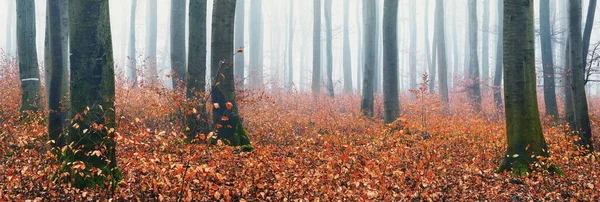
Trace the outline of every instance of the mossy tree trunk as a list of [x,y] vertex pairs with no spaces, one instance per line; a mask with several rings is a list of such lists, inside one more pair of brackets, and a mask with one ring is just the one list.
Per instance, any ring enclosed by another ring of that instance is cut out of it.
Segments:
[[568,16],[569,24],[570,61],[570,65],[572,96],[574,111],[574,116],[575,124],[573,129],[579,136],[578,144],[593,152],[592,132],[589,117],[587,100],[585,90],[585,79],[584,81],[585,70],[582,52],[583,51],[582,47],[581,14],[582,10],[581,1],[569,1],[569,18]]
[[27,111],[36,112],[42,109],[42,104],[40,76],[38,65],[36,44],[35,11],[35,4],[34,0],[16,0],[17,16],[17,41],[19,69],[19,73],[21,81],[22,97],[22,101],[20,111],[23,112]]
[[188,112],[186,133],[188,138],[192,138],[199,134],[206,134],[209,130],[208,116],[206,110],[204,97],[206,82],[205,78],[206,72],[206,29],[207,1],[194,1],[194,0],[190,2],[190,10],[189,15],[190,19],[189,24],[189,49],[188,62],[189,60],[186,86],[187,84],[186,96],[194,105],[191,113]]
[[213,106],[213,122],[217,131],[217,137],[224,140],[225,144],[233,146],[250,146],[250,141],[248,135],[243,127],[236,100],[235,85],[232,61],[234,54],[234,25],[236,0],[219,0],[214,2],[213,7],[212,38],[211,47],[212,51],[211,62],[211,76],[213,80],[211,95]]
[[66,7],[62,6],[62,2],[49,0],[47,2],[47,26],[47,37],[49,61],[47,62],[50,75],[47,75],[48,83],[46,87],[48,90],[47,103],[48,101],[48,132],[50,139],[54,141],[54,146],[61,147],[65,145],[65,139],[62,135],[64,125],[61,101],[63,101],[62,96],[64,95],[63,88],[65,78],[63,73],[67,71],[63,59],[64,55],[62,51],[66,51],[63,45],[62,35],[63,37],[61,14]]
[[399,4],[397,0],[385,0],[384,4],[383,21],[383,50],[384,48],[383,55],[384,59],[383,72],[384,115],[384,123],[390,123],[394,121],[399,117],[399,113],[398,84],[398,53],[397,32],[398,10]]
[[373,116],[374,106],[373,102],[374,98],[374,77],[376,61],[376,45],[377,41],[375,40],[376,28],[377,28],[376,23],[375,8],[376,6],[375,1],[366,0],[363,1],[363,5],[364,41],[363,41],[365,49],[363,52],[365,54],[364,57],[364,66],[362,95],[361,110],[365,116]]
[[504,89],[507,139],[508,147],[503,161],[497,171],[512,170],[513,175],[521,176],[526,175],[530,170],[530,165],[537,161],[537,157],[541,156],[545,157],[549,156],[548,149],[542,132],[538,109],[536,93],[535,60],[533,2],[526,0],[504,0],[504,7]]
[[[71,92],[70,124],[67,139],[73,146],[72,151],[68,151],[64,154],[63,168],[74,172],[69,176],[75,180],[71,183],[76,187],[86,187],[105,186],[116,187],[117,183],[121,178],[120,172],[116,166],[114,132],[116,128],[114,103],[115,97],[114,68],[108,0],[96,0],[94,1],[69,1],[70,30]],[[73,167],[79,162],[85,163],[84,169]],[[94,168],[103,172],[92,172]],[[77,174],[83,172],[83,176]]]
[[183,87],[178,84],[185,79],[186,66],[185,55],[186,57],[185,42],[185,26],[186,0],[171,0],[170,33],[170,46],[171,52],[170,56],[171,60],[172,80],[173,89],[179,89]]

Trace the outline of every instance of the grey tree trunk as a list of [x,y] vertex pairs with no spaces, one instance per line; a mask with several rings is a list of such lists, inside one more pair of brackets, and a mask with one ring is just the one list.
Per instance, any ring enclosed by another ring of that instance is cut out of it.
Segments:
[[356,12],[357,20],[356,18],[357,24],[357,58],[356,78],[357,86],[357,90],[362,93],[362,86],[363,80],[362,75],[364,71],[363,69],[364,65],[363,42],[364,35],[362,29],[363,24],[364,26],[364,22],[362,22],[361,18],[364,14],[362,9],[360,9],[363,4],[363,0],[357,0],[357,8]]
[[185,28],[186,0],[171,0],[170,36],[171,40],[170,42],[171,56],[172,81],[173,89],[178,89],[182,87],[178,84],[185,79],[186,66],[185,59],[186,54],[185,35]]
[[[244,52],[245,22],[244,24],[245,16],[245,1],[241,0],[237,1],[235,19],[235,33],[234,48],[238,51],[234,57],[234,70],[235,80],[237,83],[236,89],[244,89],[244,73],[245,63]],[[205,31],[207,29],[204,27]]]
[[148,0],[147,15],[147,28],[146,32],[147,36],[146,44],[147,48],[146,53],[147,61],[147,67],[148,69],[146,75],[146,79],[149,83],[153,83],[158,82],[158,78],[159,78],[158,74],[157,63],[157,31],[158,33],[157,26],[157,0]]
[[321,77],[321,19],[321,0],[314,0],[314,7],[313,14],[314,12],[313,27],[313,53],[312,86],[312,90],[314,94],[320,91]]
[[262,88],[264,84],[263,72],[263,33],[262,0],[250,0],[250,14],[249,25],[250,29],[249,33],[250,37],[249,46],[250,46],[249,55],[249,84],[251,88]]
[[490,21],[489,17],[490,9],[490,0],[483,0],[482,3],[483,3],[482,28],[482,52],[481,56],[482,58],[481,63],[482,61],[481,68],[482,72],[481,73],[481,79],[487,86],[489,83],[489,48],[489,33]]
[[551,34],[550,21],[550,5],[549,0],[540,0],[540,40],[541,44],[542,60],[544,87],[544,99],[546,111],[546,116],[552,116],[556,121],[558,117],[558,110],[556,98],[555,83],[555,73],[553,57],[553,50]]
[[374,0],[376,3],[376,26],[377,24],[376,31],[376,64],[374,72],[374,92],[382,92],[382,82],[383,56],[382,51],[383,53],[382,28],[382,7],[380,3],[381,2],[385,0]]
[[417,89],[417,69],[416,71],[417,61],[416,52],[417,50],[416,45],[417,36],[416,9],[416,0],[410,0],[409,10],[410,20],[410,34],[409,67],[409,74],[410,80],[409,85],[409,89]]
[[49,64],[46,68],[50,69],[51,75],[46,79],[49,79],[49,84],[46,88],[50,89],[47,97],[48,103],[48,132],[50,140],[54,141],[52,145],[55,147],[62,148],[65,144],[65,138],[62,136],[64,125],[63,113],[61,101],[64,94],[63,90],[64,80],[65,80],[63,72],[66,72],[67,65],[65,66],[63,58],[64,56],[63,51],[67,51],[63,48],[62,14],[66,8],[63,3],[67,1],[56,1],[48,0],[47,3],[48,18],[47,18],[49,46],[50,58]]
[[581,53],[583,52],[582,44],[581,13],[582,8],[581,1],[569,1],[569,40],[571,48],[570,51],[570,60],[572,97],[574,109],[574,114],[575,124],[573,130],[576,131],[579,136],[578,144],[593,152],[592,132],[589,117],[587,100],[585,90],[585,82],[583,79],[585,74],[583,58]]
[[396,120],[399,116],[399,112],[398,83],[398,44],[397,40],[398,10],[398,0],[385,0],[384,4],[383,21],[383,58],[384,56],[383,75],[384,113],[384,123],[390,123]]
[[570,55],[571,50],[570,41],[568,36],[567,39],[564,56],[565,58],[565,63],[563,83],[564,89],[563,88],[564,94],[564,120],[568,125],[570,129],[575,129],[575,122],[573,100],[573,91],[571,81],[572,76],[571,69],[571,53]]
[[583,34],[583,62],[584,70],[587,66],[587,60],[590,42],[591,35],[594,22],[596,8],[597,0],[589,0],[589,3],[587,13],[586,22]]
[[438,75],[439,79],[439,88],[440,98],[444,103],[448,104],[449,100],[448,89],[448,70],[446,56],[445,31],[444,16],[444,4],[443,0],[436,0],[435,28],[435,32],[437,33],[438,38],[436,41],[437,51],[437,55],[439,71]]
[[293,64],[294,60],[293,56],[294,50],[293,52],[294,46],[294,4],[295,0],[291,0],[289,1],[288,24],[288,56],[287,67],[288,65],[287,72],[287,78],[286,85],[288,90],[292,90],[293,84],[294,66]]
[[504,33],[504,51],[505,55],[504,59],[505,69],[504,86],[506,104],[505,108],[506,112],[506,129],[508,146],[505,157],[497,171],[512,170],[513,175],[518,176],[526,175],[531,170],[530,165],[539,160],[536,156],[549,157],[548,149],[543,136],[538,110],[537,97],[536,91],[534,29],[533,4],[528,0],[504,0],[504,6],[505,10],[504,19],[505,28]]
[[363,84],[362,95],[361,110],[365,116],[373,116],[374,106],[373,101],[374,103],[374,81],[373,83],[376,61],[376,45],[377,41],[375,36],[377,32],[376,31],[377,26],[376,23],[376,5],[375,1],[365,0],[363,2],[363,6],[364,40],[364,44],[365,48],[363,52],[364,52],[364,71]]
[[[452,78],[452,83],[455,87],[458,82],[456,81],[458,77],[459,73],[459,55],[460,55],[458,42],[457,25],[456,17],[458,12],[451,12],[452,14],[452,25],[451,30],[452,34],[453,62],[454,64]],[[451,3],[453,11],[457,8],[456,4],[452,3]],[[499,0],[497,1],[501,1],[503,0]]]
[[469,26],[469,44],[470,48],[469,65],[469,79],[471,83],[469,87],[469,97],[471,100],[476,111],[481,111],[481,100],[480,81],[479,70],[478,51],[477,34],[478,36],[477,13],[477,0],[468,0],[469,15],[469,20],[468,18]]
[[[435,68],[432,61],[433,59],[432,53],[430,49],[431,49],[429,33],[429,0],[426,0],[422,2],[426,3],[425,4],[424,15],[424,22],[423,26],[424,28],[424,32],[425,52],[426,68],[429,73],[430,79],[436,75],[432,74]],[[430,93],[434,93],[434,82],[430,82],[429,84],[428,82],[428,89]],[[434,30],[434,35],[436,35],[435,32]],[[434,20],[435,22],[435,18],[434,16]]]
[[351,72],[352,68],[351,55],[350,47],[349,26],[349,4],[350,4],[349,0],[344,0],[344,13],[343,44],[343,64],[344,86],[344,92],[349,94],[352,90],[352,76]]
[[225,144],[233,146],[244,146],[241,150],[252,150],[247,132],[243,127],[236,100],[235,85],[233,68],[229,68],[229,62],[220,62],[230,60],[231,55],[234,51],[234,28],[236,0],[220,0],[214,1],[213,8],[212,24],[211,61],[211,75],[213,79],[211,95],[212,103],[217,103],[220,107],[213,108],[213,121],[217,126],[217,137],[224,140]]
[[12,35],[14,30],[13,29],[13,21],[14,17],[13,16],[15,11],[14,2],[16,1],[10,0],[9,3],[7,16],[6,33],[6,50],[5,50],[8,55],[12,55],[14,53],[12,49],[13,37]]
[[34,0],[18,0],[16,4],[17,12],[17,40],[19,71],[21,81],[22,95],[22,100],[20,110],[22,113],[27,111],[36,112],[42,109],[42,102],[40,76],[38,65],[36,44],[35,11],[35,4]]
[[[85,169],[96,168],[103,171],[100,175],[93,171],[91,178],[84,178],[74,177],[72,185],[79,188],[100,186],[104,187],[106,182],[113,189],[122,178],[119,169],[116,169],[117,164],[115,152],[114,130],[117,126],[115,120],[115,96],[114,67],[111,36],[109,0],[99,0],[97,1],[69,1],[71,81],[71,100],[70,117],[73,123],[69,125],[69,130],[67,138],[68,143],[72,143],[74,148],[82,148],[80,152],[74,153],[66,152],[73,156],[66,156],[64,163],[82,161],[86,164]],[[98,147],[106,148],[99,156],[87,154],[96,151]]]
[[128,72],[128,79],[131,83],[132,87],[138,86],[137,85],[137,72],[136,67],[137,69],[136,44],[136,37],[135,39],[136,31],[136,14],[137,0],[132,0],[131,4],[130,19],[129,48]]
[[333,62],[332,39],[332,29],[331,14],[332,0],[325,0],[324,12],[325,14],[325,21],[326,27],[325,25],[326,33],[326,39],[327,43],[326,43],[327,71],[327,87],[330,98],[334,96],[333,77],[332,72],[333,74]]
[[207,10],[207,2],[192,0],[189,5],[190,12],[189,13],[189,53],[188,58],[189,64],[187,72],[186,85],[186,97],[190,100],[194,102],[194,109],[190,110],[197,112],[189,114],[188,112],[186,133],[188,138],[193,138],[200,134],[207,134],[209,131],[209,122],[204,101],[204,97],[206,82],[206,58],[207,52],[206,48],[207,42],[206,32]]
[[497,0],[498,11],[497,22],[497,31],[496,58],[495,72],[494,75],[493,90],[494,102],[497,110],[501,110],[503,103],[501,89],[503,69],[503,42],[504,20],[504,7],[503,0]]

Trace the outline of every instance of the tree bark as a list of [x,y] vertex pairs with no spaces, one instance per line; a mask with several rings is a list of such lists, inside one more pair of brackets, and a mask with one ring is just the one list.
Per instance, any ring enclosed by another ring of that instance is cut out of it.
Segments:
[[327,70],[327,87],[330,98],[334,96],[333,77],[332,72],[333,74],[333,62],[332,39],[332,31],[331,12],[332,0],[325,0],[324,12],[325,14],[325,21],[326,27],[325,25],[326,33],[326,41],[327,39],[326,48],[327,62],[326,66]]
[[436,0],[435,28],[435,32],[437,33],[438,38],[436,41],[437,51],[438,51],[437,55],[439,71],[438,75],[439,81],[439,88],[440,98],[444,104],[448,104],[449,100],[448,89],[448,70],[446,56],[445,30],[444,17],[444,4],[443,0]]
[[362,8],[361,10],[361,5],[363,5],[363,0],[357,0],[356,18],[357,24],[357,57],[356,56],[357,60],[356,76],[357,90],[362,93],[362,85],[363,81],[362,77],[364,64],[363,43],[364,33],[363,35],[362,27],[365,23],[361,21],[361,18],[364,14]]
[[190,109],[192,113],[187,113],[187,124],[186,133],[188,138],[193,138],[200,134],[207,134],[209,131],[209,122],[204,100],[204,96],[206,83],[206,54],[207,56],[206,43],[207,39],[206,35],[207,3],[206,1],[199,1],[191,0],[189,6],[190,11],[189,14],[190,21],[189,22],[189,52],[188,59],[189,63],[187,72],[186,85],[186,97],[193,102],[194,106]]
[[[72,185],[79,188],[100,186],[104,187],[106,181],[110,187],[115,188],[122,178],[120,172],[116,166],[114,131],[117,127],[115,120],[115,81],[111,34],[109,7],[109,0],[101,0],[97,1],[69,1],[70,30],[71,92],[71,103],[70,114],[71,122],[67,139],[69,143],[74,144],[73,148],[82,148],[81,152],[73,153],[66,152],[73,156],[63,159],[69,162],[85,162],[85,169],[98,168],[102,173],[93,173],[91,178],[80,177],[75,173],[70,173],[74,181]],[[94,155],[90,153],[100,151],[101,155]],[[99,146],[104,149],[98,150]]]
[[540,36],[542,57],[544,85],[544,99],[546,111],[546,116],[552,116],[556,120],[558,117],[558,110],[556,98],[555,85],[555,77],[554,79],[555,72],[554,68],[552,38],[551,40],[550,15],[549,0],[541,0],[540,5]]
[[49,0],[47,2],[48,19],[47,17],[49,46],[50,56],[49,66],[45,67],[50,69],[51,75],[49,75],[49,85],[46,87],[49,89],[48,100],[48,132],[50,139],[54,141],[52,145],[55,147],[60,148],[65,145],[65,139],[62,135],[64,126],[63,121],[61,99],[63,95],[63,84],[64,76],[63,72],[65,71],[66,67],[63,62],[63,44],[62,37],[63,37],[61,16],[62,10],[60,10],[66,8],[61,6],[62,2]]
[[158,77],[157,60],[157,31],[158,33],[157,26],[157,0],[148,0],[147,15],[147,22],[148,24],[146,33],[147,35],[147,41],[146,39],[147,48],[146,53],[148,70],[147,71],[146,79],[149,83],[153,83],[158,82],[159,76]]
[[131,83],[132,87],[138,86],[137,85],[137,72],[136,67],[137,69],[136,39],[135,34],[136,36],[136,14],[137,0],[132,0],[131,4],[130,19],[130,24],[129,49],[128,72],[127,70],[128,75],[128,79]]
[[12,34],[14,30],[12,29],[13,25],[12,26],[14,17],[13,16],[15,11],[14,2],[16,1],[10,0],[9,3],[7,16],[6,33],[6,50],[5,50],[8,55],[10,55],[14,53],[12,49],[13,38]]
[[417,27],[416,18],[416,0],[410,0],[409,10],[410,20],[410,39],[409,62],[409,74],[410,80],[409,85],[409,89],[417,89],[417,69],[416,71],[417,61],[416,55],[417,47],[416,49],[417,43],[416,44],[417,39],[417,35],[416,31]]
[[35,4],[34,0],[18,0],[16,4],[17,12],[17,33],[19,73],[21,81],[22,97],[20,112],[24,112],[29,111],[34,113],[42,109],[42,102],[40,76],[38,65],[36,44],[35,11]]
[[350,46],[349,27],[349,4],[350,4],[349,0],[344,0],[344,13],[343,44],[343,64],[344,86],[344,92],[349,94],[352,90],[352,67]]
[[489,48],[489,40],[490,14],[489,16],[490,10],[490,0],[483,0],[482,3],[483,3],[482,28],[482,55],[481,53],[482,61],[481,68],[482,72],[481,74],[481,78],[484,83],[484,84],[489,85]]
[[[245,65],[244,50],[245,42],[244,44],[245,30],[245,1],[241,0],[237,1],[235,17],[235,32],[234,49],[242,51],[238,51],[234,57],[234,70],[235,80],[237,83],[236,89],[244,89],[245,75]],[[206,12],[204,16],[206,17]]]
[[587,100],[585,90],[585,82],[583,79],[585,74],[583,58],[581,54],[583,50],[582,46],[581,23],[581,1],[569,1],[569,30],[570,60],[572,97],[574,109],[574,116],[575,124],[573,129],[579,136],[577,143],[590,151],[593,151],[592,134],[589,117]]
[[505,66],[504,71],[504,84],[506,119],[506,130],[508,147],[504,159],[497,171],[512,170],[513,175],[518,176],[526,175],[531,170],[530,165],[537,161],[539,157],[549,157],[548,150],[542,131],[538,110],[536,91],[534,31],[533,4],[530,0],[504,0],[504,62]]
[[586,22],[583,34],[583,62],[584,70],[587,66],[587,60],[589,49],[591,35],[594,22],[596,8],[597,0],[589,0],[589,3],[587,13]]
[[384,56],[383,75],[384,113],[384,123],[390,123],[396,120],[399,116],[399,112],[398,83],[398,44],[397,40],[398,10],[399,5],[398,0],[385,0],[384,4],[383,21],[383,58]]
[[186,65],[185,58],[186,54],[185,35],[185,26],[186,0],[171,0],[170,33],[171,42],[170,40],[171,57],[172,81],[173,89],[178,89],[182,87],[178,84],[185,79]]
[[374,100],[374,81],[373,83],[376,61],[376,45],[377,41],[375,39],[377,25],[376,24],[376,10],[375,12],[376,2],[369,0],[363,1],[363,5],[364,41],[365,50],[364,51],[364,61],[365,59],[364,69],[363,86],[362,95],[361,110],[365,116],[373,116],[374,106],[373,102]]
[[312,89],[313,93],[317,93],[320,91],[321,77],[321,19],[321,0],[314,0],[314,7],[313,14],[314,12],[313,27],[313,67],[312,72]]
[[503,103],[501,89],[503,69],[503,42],[504,20],[504,4],[503,0],[497,0],[498,4],[498,8],[497,25],[498,28],[496,50],[496,61],[494,79],[493,86],[494,84],[493,90],[494,102],[497,110],[499,110],[503,107]]
[[478,48],[477,38],[478,33],[477,16],[477,0],[468,0],[469,13],[469,20],[468,18],[469,26],[469,49],[470,53],[469,60],[469,74],[468,74],[470,82],[469,91],[469,97],[476,111],[481,111],[481,101],[480,78],[479,71]]

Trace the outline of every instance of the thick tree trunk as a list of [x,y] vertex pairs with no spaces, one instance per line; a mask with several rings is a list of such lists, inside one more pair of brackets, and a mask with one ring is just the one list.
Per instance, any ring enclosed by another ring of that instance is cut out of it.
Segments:
[[585,90],[585,83],[584,79],[585,71],[583,58],[581,54],[583,50],[582,45],[581,30],[581,1],[569,1],[569,42],[571,48],[570,51],[570,60],[572,97],[574,109],[574,116],[575,124],[573,129],[579,136],[578,144],[593,152],[592,134],[589,117],[587,100]]
[[416,49],[417,43],[416,44],[417,39],[417,35],[416,31],[417,27],[416,18],[416,0],[410,0],[409,10],[410,20],[410,39],[409,62],[409,74],[410,80],[409,85],[409,89],[417,89],[417,72],[416,68],[417,64],[417,59],[416,55],[417,47]]
[[542,51],[542,60],[544,87],[544,99],[546,111],[546,116],[552,116],[556,120],[558,117],[558,110],[556,98],[555,83],[555,73],[553,57],[553,49],[551,36],[550,19],[550,15],[549,0],[541,0],[540,5],[540,38]]
[[189,52],[188,59],[189,63],[187,72],[186,83],[186,97],[193,102],[195,106],[191,109],[192,113],[188,113],[186,133],[188,138],[196,137],[199,134],[207,134],[209,131],[209,122],[204,100],[204,96],[206,83],[206,54],[207,56],[206,43],[207,39],[206,34],[207,6],[207,1],[190,1],[189,8],[190,9],[189,16],[190,19],[189,24]]
[[17,33],[19,72],[21,81],[22,95],[22,99],[20,111],[23,112],[27,111],[36,112],[42,109],[42,102],[40,76],[38,65],[36,43],[35,12],[35,4],[34,0],[18,0],[16,4],[17,12]]
[[53,146],[60,148],[65,145],[65,139],[62,135],[64,126],[63,121],[61,99],[63,95],[63,88],[64,72],[66,71],[66,67],[63,62],[64,51],[62,38],[63,36],[61,15],[65,7],[61,6],[62,2],[49,0],[47,2],[48,19],[47,17],[48,32],[50,59],[49,64],[46,68],[50,69],[51,75],[49,75],[49,85],[45,87],[49,89],[48,100],[48,132],[50,139],[54,141]]
[[[244,89],[245,76],[244,78],[245,71],[244,44],[245,30],[244,25],[245,27],[245,1],[241,0],[237,1],[235,19],[235,32],[234,49],[242,51],[238,51],[234,57],[234,70],[235,80],[237,83],[236,89]],[[206,11],[204,15],[206,22]],[[204,27],[205,31],[207,29]]]
[[350,4],[349,0],[344,0],[344,16],[343,39],[343,64],[344,86],[344,92],[349,94],[352,90],[352,65],[351,58],[349,30],[349,4]]
[[326,41],[327,41],[326,45],[327,65],[326,63],[327,75],[327,87],[330,98],[334,96],[333,77],[332,72],[333,74],[333,61],[332,38],[332,31],[331,12],[332,0],[325,0],[324,12],[325,16],[325,21],[326,27],[325,25],[326,33]]
[[130,19],[129,48],[129,52],[128,69],[127,74],[128,72],[128,79],[131,83],[132,87],[138,86],[137,85],[137,72],[136,67],[137,69],[136,38],[135,39],[136,31],[136,14],[137,0],[132,0],[131,4]]
[[444,17],[444,4],[443,0],[436,0],[435,28],[435,32],[437,33],[438,38],[436,41],[437,51],[437,55],[439,70],[438,77],[439,75],[439,87],[440,99],[447,105],[449,101],[448,88],[448,70],[446,56],[445,30]]
[[313,54],[312,85],[312,89],[313,93],[317,93],[320,91],[321,77],[321,0],[314,0],[314,7],[313,14],[314,12],[313,27]]
[[158,82],[158,78],[159,78],[158,74],[157,63],[157,31],[158,33],[157,26],[157,0],[148,0],[147,15],[148,24],[146,32],[147,36],[146,44],[147,46],[146,54],[147,60],[147,67],[148,69],[146,75],[145,75],[147,82],[152,83]]
[[477,16],[477,0],[468,0],[469,13],[469,20],[468,18],[469,26],[469,49],[470,53],[469,60],[469,77],[468,77],[470,84],[469,96],[471,100],[476,111],[481,111],[481,97],[480,82],[479,69],[477,37],[478,33]]
[[396,120],[399,116],[399,112],[398,83],[398,44],[397,40],[398,10],[399,5],[397,0],[385,0],[384,4],[383,29],[383,50],[384,57],[383,74],[384,114],[384,123],[390,123]]
[[513,175],[518,176],[526,175],[531,170],[530,165],[538,160],[538,157],[549,157],[548,148],[543,136],[538,110],[536,94],[535,59],[534,32],[533,3],[527,0],[505,0],[504,9],[505,11],[504,16],[504,62],[505,66],[504,71],[504,81],[506,120],[506,127],[508,147],[503,161],[497,171],[512,170]]
[[374,106],[373,101],[374,103],[374,81],[373,83],[376,61],[376,45],[377,41],[375,39],[377,25],[376,24],[376,8],[376,2],[369,0],[363,1],[363,5],[364,41],[365,50],[364,51],[365,56],[364,57],[364,69],[363,86],[362,95],[361,110],[365,116],[373,116]]
[[186,0],[171,0],[170,33],[171,42],[170,40],[171,57],[172,81],[173,89],[178,89],[182,87],[178,84],[185,79],[186,65],[185,58],[186,54],[185,35],[185,25],[186,19],[185,15],[186,11]]
[[[114,131],[117,127],[115,120],[115,81],[110,22],[108,0],[101,0],[97,1],[69,1],[71,68],[71,105],[70,114],[71,122],[67,139],[69,143],[74,144],[73,148],[82,148],[79,152],[67,151],[63,160],[70,162],[84,162],[87,172],[95,167],[103,172],[92,172],[92,178],[79,177],[75,170],[70,175],[73,179],[72,185],[79,188],[100,186],[104,187],[106,181],[110,187],[115,188],[122,177],[116,165]],[[106,148],[99,151],[99,147]]]
[[263,72],[263,33],[262,0],[250,0],[250,17],[249,21],[250,33],[249,31],[250,39],[249,44],[250,48],[249,52],[249,86],[252,88],[262,88],[264,84]]
[[236,101],[235,84],[234,80],[233,69],[227,61],[230,60],[231,55],[234,51],[234,22],[235,16],[236,0],[221,0],[214,2],[213,7],[212,38],[211,47],[212,51],[211,58],[211,75],[214,80],[212,84],[211,98],[214,105],[213,114],[213,122],[216,126],[217,137],[224,140],[225,144],[233,146],[246,146],[243,148],[251,150],[250,141],[247,132],[243,128]]
[[493,86],[493,90],[494,102],[497,110],[501,109],[503,105],[503,102],[501,90],[502,79],[503,69],[503,42],[504,20],[504,7],[503,0],[497,0],[498,4],[498,8],[497,25],[498,28],[496,50],[496,62],[495,69]]

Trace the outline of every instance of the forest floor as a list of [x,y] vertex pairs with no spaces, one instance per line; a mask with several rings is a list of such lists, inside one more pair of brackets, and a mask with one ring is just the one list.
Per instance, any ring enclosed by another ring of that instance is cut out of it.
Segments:
[[[563,125],[554,124],[550,119],[543,119],[543,129],[552,157],[548,160],[563,169],[566,177],[535,171],[527,177],[514,178],[508,173],[494,174],[504,155],[506,143],[504,117],[494,112],[489,89],[485,94],[483,112],[474,113],[460,89],[454,89],[448,111],[435,97],[404,95],[401,99],[403,117],[393,124],[384,125],[380,119],[383,115],[381,98],[377,95],[375,118],[366,118],[359,113],[360,95],[337,95],[334,99],[324,96],[314,96],[308,93],[277,91],[267,93],[260,91],[240,91],[238,97],[244,124],[256,149],[252,152],[236,154],[232,147],[200,144],[183,144],[182,119],[185,115],[181,95],[156,88],[117,89],[117,116],[119,123],[117,142],[117,160],[124,177],[114,193],[104,190],[80,190],[52,182],[52,178],[58,167],[55,157],[50,153],[43,117],[37,124],[24,124],[17,119],[20,96],[17,72],[14,68],[0,72],[0,99],[0,201],[23,200],[45,201],[52,200],[79,201],[104,200],[111,198],[116,200],[169,201],[180,199],[187,201],[250,201],[323,200],[434,201],[449,200],[454,201],[475,200],[505,201],[574,200],[594,201],[600,199],[600,166],[596,159],[598,154],[584,155],[572,146],[573,138],[565,134]],[[600,99],[590,99],[590,111],[595,135],[599,133]]]

